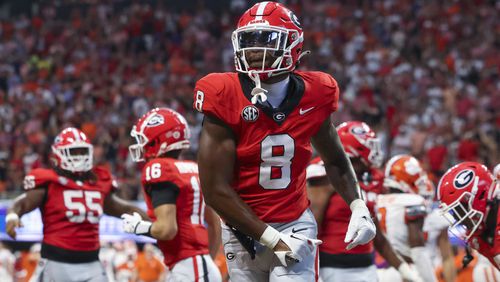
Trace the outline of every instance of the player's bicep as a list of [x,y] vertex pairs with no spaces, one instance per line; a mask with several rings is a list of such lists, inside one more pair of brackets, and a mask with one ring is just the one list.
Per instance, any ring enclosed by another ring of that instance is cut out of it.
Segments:
[[199,144],[198,161],[200,178],[204,195],[208,201],[212,191],[226,187],[232,181],[236,152],[236,144],[231,130],[215,118],[206,116],[203,125]]
[[322,124],[319,129],[317,133],[312,137],[311,141],[313,146],[317,150],[325,164],[330,163],[335,163],[339,158],[339,156],[345,155],[344,150],[336,129],[331,122],[329,116]]
[[156,219],[155,224],[157,224],[166,227],[170,227],[174,225],[176,226],[177,225],[176,216],[176,205],[174,204],[162,204],[154,208],[154,212]]
[[22,215],[31,211],[39,207],[42,207],[46,199],[47,187],[37,187],[36,189],[29,190],[19,196],[15,199],[13,204],[10,210],[21,216]]

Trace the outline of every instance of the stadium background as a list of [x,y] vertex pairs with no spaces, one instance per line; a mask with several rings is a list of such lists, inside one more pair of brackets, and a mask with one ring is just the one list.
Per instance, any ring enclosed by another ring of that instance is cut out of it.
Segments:
[[[129,133],[132,123],[150,108],[156,106],[171,107],[186,116],[192,131],[192,146],[185,158],[195,158],[201,116],[191,109],[193,82],[210,72],[232,71],[234,67],[230,36],[241,13],[256,1],[234,0],[202,1],[97,1],[37,1],[17,0],[0,2],[0,198],[7,200],[21,194],[23,174],[34,168],[47,165],[50,146],[56,133],[65,126],[77,126],[91,137],[95,146],[95,160],[110,167],[121,183],[120,195],[127,200],[141,200],[139,177],[140,169],[128,158]],[[409,153],[420,159],[436,181],[449,166],[461,161],[479,161],[490,167],[499,162],[500,92],[500,1],[489,0],[401,1],[383,0],[361,1],[284,1],[299,17],[305,32],[305,50],[311,50],[312,54],[303,58],[301,68],[328,72],[336,78],[341,88],[341,108],[334,116],[335,125],[347,120],[364,120],[382,137],[386,159],[396,153]]]

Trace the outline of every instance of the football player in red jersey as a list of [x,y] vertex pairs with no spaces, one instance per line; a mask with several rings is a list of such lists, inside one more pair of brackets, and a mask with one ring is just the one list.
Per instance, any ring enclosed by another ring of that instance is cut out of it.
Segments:
[[500,219],[498,206],[499,200],[495,197],[499,188],[498,182],[484,165],[474,162],[464,162],[451,167],[442,177],[438,185],[438,197],[441,203],[441,208],[444,216],[449,221],[453,228],[460,226],[465,227],[465,240],[468,245],[487,258],[498,269],[500,269]]
[[338,192],[350,206],[353,213],[345,239],[352,247],[370,242],[375,235],[375,228],[365,203],[360,199],[359,188],[354,172],[338,138],[335,128],[330,121],[330,115],[337,110],[339,91],[336,81],[326,73],[309,71],[305,72],[295,70],[303,52],[303,32],[295,14],[282,5],[274,2],[261,2],[248,9],[239,20],[237,28],[232,35],[237,73],[212,73],[199,80],[195,86],[193,107],[205,116],[201,134],[199,154],[200,177],[205,200],[224,220],[222,237],[231,279],[237,281],[313,281],[318,278],[317,267],[317,225],[310,210],[307,196],[305,170],[312,153],[311,142],[321,155],[330,179],[334,182]]
[[[322,160],[318,157],[313,159],[307,169],[308,192],[311,203],[311,207],[320,228],[318,238],[324,242],[320,247],[320,274],[323,281],[377,281],[377,272],[374,264],[373,247],[394,267],[399,270],[402,276],[409,281],[420,281],[418,275],[395,253],[381,229],[377,227],[375,239],[372,243],[351,248],[343,241],[343,237],[348,227],[351,212],[348,206],[330,184]],[[360,185],[372,217],[376,219],[375,204],[377,194],[381,193],[383,189],[384,174],[377,168],[381,165],[383,157],[381,150],[380,142],[375,133],[366,123],[357,121],[344,122],[336,128],[346,152],[350,158],[357,176],[361,180]]]
[[54,165],[53,169],[36,168],[25,176],[24,185],[26,192],[17,198],[9,209],[6,219],[6,231],[14,240],[16,236],[16,228],[20,226],[20,217],[36,208],[40,208],[43,222],[43,239],[41,251],[42,262],[36,272],[40,274],[39,281],[107,281],[105,271],[98,258],[99,248],[99,220],[103,212],[110,215],[119,217],[123,213],[131,213],[135,212],[147,216],[142,210],[119,199],[114,193],[117,184],[108,170],[103,167],[93,167],[93,146],[82,131],[74,128],[65,128],[56,138],[51,148]]
[[[148,214],[154,221],[144,221],[139,214],[126,214],[122,216],[125,231],[141,235],[147,235],[158,239],[158,245],[164,255],[164,261],[170,270],[167,281],[221,281],[221,275],[213,259],[216,255],[220,245],[220,219],[210,208],[205,206],[199,182],[197,163],[190,161],[180,160],[179,156],[182,150],[189,148],[189,138],[190,132],[186,120],[178,113],[168,108],[157,108],[150,111],[138,120],[131,132],[131,136],[135,138],[136,144],[129,146],[132,159],[137,162],[147,162],[142,170],[142,183],[144,196],[148,209]],[[204,226],[207,219],[208,228]]]

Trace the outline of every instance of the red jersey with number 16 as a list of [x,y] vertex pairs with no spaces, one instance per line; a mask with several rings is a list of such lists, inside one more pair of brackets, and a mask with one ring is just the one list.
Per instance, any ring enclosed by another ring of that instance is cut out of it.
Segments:
[[47,188],[45,202],[40,208],[42,216],[43,225],[43,243],[67,250],[76,251],[94,251],[99,249],[99,220],[103,212],[103,203],[108,194],[117,186],[107,168],[97,167],[92,170],[97,177],[97,181],[75,181],[71,179],[57,174],[54,170],[38,168],[33,170],[25,176],[24,183],[25,190],[43,188]]
[[144,167],[142,171],[142,184],[144,188],[144,195],[148,210],[148,214],[154,222],[156,219],[152,202],[148,189],[162,189],[157,186],[150,188],[152,184],[169,182],[174,184],[179,188],[179,192],[176,202],[176,218],[178,227],[178,231],[175,237],[171,240],[166,241],[158,240],[158,245],[164,255],[164,262],[171,269],[174,264],[179,261],[186,258],[202,254],[208,254],[208,234],[204,224],[204,219],[205,205],[199,184],[198,171],[198,167],[196,163],[189,161],[185,161],[168,158],[157,158],[149,161]]
[[312,152],[310,140],[318,131],[322,123],[337,109],[339,90],[336,82],[330,75],[320,72],[291,72],[286,98],[277,109],[266,102],[253,105],[250,100],[254,84],[245,74],[229,73],[212,73],[199,80],[196,85],[194,96],[194,108],[225,123],[235,135],[237,160],[236,160],[232,185],[244,202],[249,205],[259,218],[266,222],[290,222],[298,218],[305,210],[309,204],[305,187],[305,171]]

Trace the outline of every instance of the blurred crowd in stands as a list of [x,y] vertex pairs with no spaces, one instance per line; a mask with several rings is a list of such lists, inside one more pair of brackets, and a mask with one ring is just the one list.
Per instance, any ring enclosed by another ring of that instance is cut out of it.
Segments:
[[[210,72],[234,71],[233,53],[230,37],[240,14],[255,1],[233,0],[223,9],[208,9],[209,1],[199,1],[189,9],[175,10],[160,1],[136,1],[128,5],[115,1],[47,1],[43,5],[34,3],[29,12],[0,18],[0,192],[20,191],[24,174],[32,168],[48,165],[48,154],[55,134],[64,127],[72,125],[81,128],[94,141],[96,163],[109,165],[122,185],[122,197],[134,200],[138,195],[140,169],[128,158],[129,133],[133,122],[152,107],[165,106],[173,108],[186,116],[192,131],[192,148],[185,158],[195,158],[201,119],[192,109],[192,91],[195,81]],[[305,49],[313,52],[302,59],[301,68],[327,72],[336,78],[341,88],[341,107],[334,117],[335,124],[348,120],[364,120],[382,137],[386,158],[397,153],[410,153],[420,158],[437,179],[451,164],[467,160],[479,161],[491,167],[499,162],[500,112],[500,0],[455,0],[433,1],[415,0],[331,1],[289,1],[285,2],[297,14],[305,32]]]

